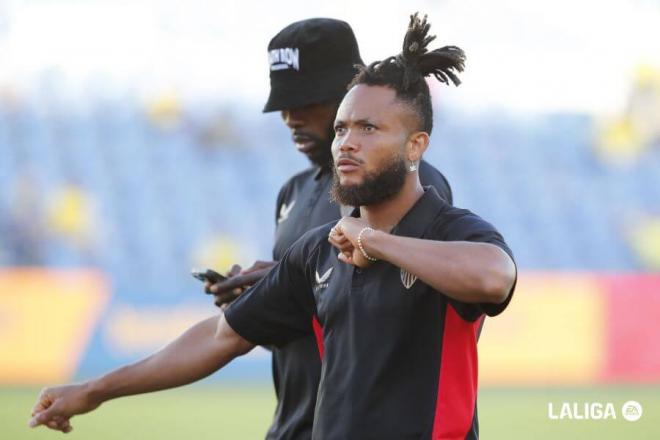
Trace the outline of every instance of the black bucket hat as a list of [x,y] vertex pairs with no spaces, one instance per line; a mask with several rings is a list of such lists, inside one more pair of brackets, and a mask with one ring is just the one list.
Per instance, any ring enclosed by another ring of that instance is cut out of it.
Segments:
[[350,26],[344,21],[325,18],[315,18],[292,23],[277,34],[268,45],[271,91],[263,112],[269,112],[302,107],[308,105],[342,98],[346,92],[346,87],[357,72],[355,64],[363,65],[356,39]]

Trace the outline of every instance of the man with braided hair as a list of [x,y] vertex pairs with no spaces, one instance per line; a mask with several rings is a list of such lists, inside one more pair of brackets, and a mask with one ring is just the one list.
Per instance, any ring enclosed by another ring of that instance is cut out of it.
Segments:
[[[333,180],[331,146],[334,133],[333,124],[337,109],[358,66],[363,64],[356,39],[349,24],[340,20],[325,18],[314,18],[295,22],[287,26],[275,35],[268,45],[271,90],[263,112],[279,111],[299,151],[307,156],[312,166],[288,179],[279,192],[276,203],[275,240],[272,256],[274,262],[259,261],[241,272],[239,265],[234,265],[227,280],[212,285],[207,282],[205,288],[214,295],[216,305],[225,307],[244,289],[256,283],[281,259],[288,248],[308,230],[340,219],[345,208],[329,199]],[[311,315],[308,324],[318,332],[277,347],[272,347],[272,373],[277,403],[274,417],[266,438],[270,440],[308,440],[311,436],[318,385],[320,379],[322,346],[318,345],[316,336],[323,330]],[[444,176],[427,162],[422,161],[419,165],[420,181],[425,185],[432,185],[443,199],[452,203],[451,189]]]
[[415,15],[411,19],[402,54],[362,68],[339,107],[335,120],[333,197],[342,204],[358,206],[350,216],[309,231],[289,249],[269,273],[233,303],[219,321],[214,337],[192,338],[199,330],[196,326],[160,352],[144,360],[87,383],[43,390],[33,411],[32,426],[43,424],[67,432],[71,415],[84,413],[115,397],[173,387],[202,378],[256,345],[282,345],[309,334],[309,314],[316,315],[324,328],[325,353],[312,434],[313,439],[478,439],[476,408],[477,374],[477,333],[484,316],[501,314],[511,299],[517,274],[510,250],[494,227],[469,211],[453,207],[440,198],[434,188],[420,185],[417,166],[429,142],[432,110],[425,76],[433,75],[440,80],[455,82],[465,60],[461,50],[452,46],[427,52],[429,23]]

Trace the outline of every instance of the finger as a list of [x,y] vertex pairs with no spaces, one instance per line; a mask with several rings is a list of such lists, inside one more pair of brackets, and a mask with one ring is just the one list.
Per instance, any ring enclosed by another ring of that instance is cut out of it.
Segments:
[[228,277],[232,277],[238,275],[241,271],[242,269],[240,265],[236,264],[235,263],[227,274]]
[[54,417],[59,415],[54,404],[47,409],[43,411],[37,413],[37,415],[33,417],[30,421],[28,425],[31,427],[35,427],[41,425],[46,424],[53,421]]
[[270,267],[271,263],[258,260],[258,261],[254,262],[250,267],[241,271],[241,274],[248,274],[264,268],[265,267]]
[[215,295],[215,301],[214,301],[216,306],[220,307],[224,304],[227,304],[233,302],[238,296],[233,291],[231,292],[226,292],[221,294]]
[[275,265],[276,263],[272,261],[258,261],[255,263],[255,267],[259,269],[269,268]]
[[211,293],[211,291],[212,283],[209,281],[205,281],[204,284],[204,289],[205,293]]
[[58,431],[65,433],[70,432],[70,429],[66,429],[71,427],[67,425],[63,425],[59,422],[55,421],[50,421],[45,424],[45,426],[46,426],[50,429]]
[[248,274],[237,275],[213,286],[212,286],[211,290],[214,295],[223,295],[227,293],[235,292],[239,294],[243,292],[246,289],[254,284],[266,275],[271,269],[270,267],[264,269],[256,270]]
[[41,412],[48,408],[49,405],[50,407],[50,402],[43,401],[39,401],[32,409],[31,414],[31,416],[35,416],[36,414]]
[[60,417],[57,421],[59,430],[65,433],[71,432],[73,429],[70,423],[69,419]]
[[328,239],[328,240],[332,246],[338,250],[339,251],[341,251],[340,246],[338,243],[331,238]]
[[253,266],[247,269],[242,271],[241,274],[246,274],[255,273],[259,271],[264,271],[262,272],[266,273],[273,267],[278,263],[270,261],[272,262],[257,261]]
[[60,431],[65,432],[66,429],[68,425],[68,420],[61,416],[56,416],[49,422],[48,426],[52,429],[55,429]]
[[240,288],[250,284],[254,283],[255,274],[247,274],[245,275],[237,275],[219,283],[214,284],[210,289],[213,294],[220,294],[231,291],[236,288]]
[[352,264],[352,262],[350,258],[344,253],[339,253],[338,255],[338,259],[343,262],[348,264]]
[[36,402],[32,409],[31,415],[34,416],[35,414],[44,410],[51,406],[52,402],[53,402],[49,395],[50,393],[47,389],[43,389],[40,393]]
[[329,242],[335,246],[342,246],[348,244],[350,244],[350,241],[344,238],[339,238],[335,236],[330,236],[328,239]]
[[342,234],[334,234],[336,235],[331,235],[329,236],[329,240],[333,240],[332,241],[340,244],[348,242],[350,242],[346,236]]
[[329,235],[338,239],[344,237],[345,237],[344,231],[341,225],[336,225],[336,226],[332,228]]
[[240,288],[236,288],[229,292],[224,292],[220,294],[216,294],[215,297],[214,304],[222,309],[224,304],[229,304],[239,297],[246,289]]
[[244,290],[251,286],[255,284],[265,276],[269,273],[272,268],[272,266],[264,268],[255,270],[249,273],[243,274],[245,282],[240,288]]
[[350,252],[354,249],[354,245],[349,241],[347,241],[339,242],[331,238],[329,240],[332,245],[341,252]]

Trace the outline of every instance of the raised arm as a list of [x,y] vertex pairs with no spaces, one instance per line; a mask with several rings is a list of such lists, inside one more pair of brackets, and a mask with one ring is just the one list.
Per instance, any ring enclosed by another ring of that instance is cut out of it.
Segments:
[[367,229],[362,232],[367,225],[362,219],[346,217],[341,220],[335,228],[335,233],[330,236],[330,242],[343,252],[338,257],[343,261],[363,268],[370,263],[363,255],[356,240],[362,231],[361,244],[368,256],[389,262],[415,275],[426,284],[456,300],[468,303],[489,303],[498,304],[505,301],[515,281],[516,269],[511,257],[496,245],[485,243],[462,241],[437,241],[397,236],[380,231]]
[[144,393],[177,387],[202,379],[221,368],[234,358],[250,351],[254,346],[235,332],[221,315],[204,320],[193,326],[172,342],[159,351],[140,361],[117,369],[98,378],[79,384],[73,384],[43,389],[32,411],[32,417],[29,423],[30,428],[42,425],[67,433],[72,430],[69,420],[74,415],[86,413],[95,409],[104,402],[119,397]]
[[515,281],[515,267],[510,257],[500,248],[492,244],[460,241],[447,242],[395,236],[378,231],[364,234],[363,245],[368,254],[389,262],[413,274],[433,288],[459,301],[470,303],[501,303],[505,301]]

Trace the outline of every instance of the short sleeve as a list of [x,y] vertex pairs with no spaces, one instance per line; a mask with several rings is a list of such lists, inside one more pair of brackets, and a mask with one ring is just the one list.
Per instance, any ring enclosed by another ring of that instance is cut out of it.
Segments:
[[310,281],[305,268],[306,257],[305,247],[307,241],[304,236],[287,250],[283,257],[268,274],[231,304],[225,312],[225,318],[234,331],[255,345],[274,345],[279,346],[312,333],[312,318],[315,314],[315,304]]
[[[511,259],[515,263],[512,251],[508,246],[499,232],[489,223],[469,211],[463,211],[467,213],[460,216],[452,221],[448,226],[443,239],[447,241],[463,241],[487,243],[495,245],[504,251]],[[490,316],[495,316],[503,312],[506,308],[511,300],[517,281],[517,268],[516,270],[516,278],[509,293],[505,301],[499,304],[493,303],[466,303],[450,299],[451,304],[462,317],[469,321],[473,321],[483,314]]]

